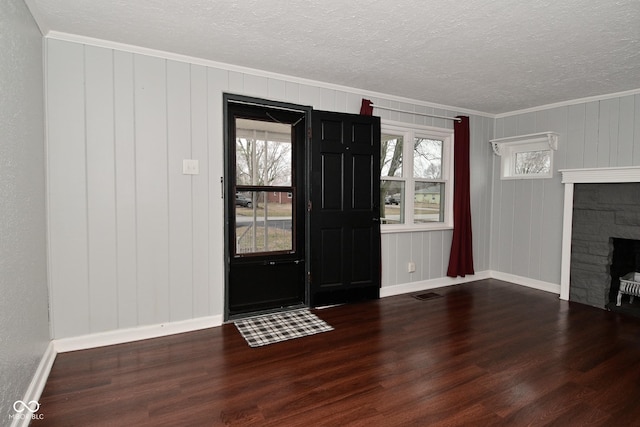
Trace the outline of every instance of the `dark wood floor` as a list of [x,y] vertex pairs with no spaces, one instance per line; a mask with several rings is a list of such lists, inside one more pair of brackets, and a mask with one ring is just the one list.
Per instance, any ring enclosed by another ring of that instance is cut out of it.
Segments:
[[316,313],[336,329],[330,332],[259,348],[249,348],[233,325],[132,343],[58,355],[40,401],[43,420],[31,423],[35,426],[144,426],[255,425],[291,426],[496,425],[623,426],[640,425],[640,319],[560,300],[555,295],[494,280],[488,280],[435,290],[443,297],[420,302],[409,295],[393,296],[376,301],[321,310]]

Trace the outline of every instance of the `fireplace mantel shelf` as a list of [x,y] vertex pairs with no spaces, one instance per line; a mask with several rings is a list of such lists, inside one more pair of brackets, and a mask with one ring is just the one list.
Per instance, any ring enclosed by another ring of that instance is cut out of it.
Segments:
[[633,182],[640,182],[640,167],[635,166],[631,167],[596,168],[568,169],[558,171],[562,174],[562,183],[566,184],[579,183],[610,183]]

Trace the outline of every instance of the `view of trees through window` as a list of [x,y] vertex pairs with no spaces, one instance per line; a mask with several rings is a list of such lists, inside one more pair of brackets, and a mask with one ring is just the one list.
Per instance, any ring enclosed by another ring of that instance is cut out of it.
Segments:
[[238,138],[236,141],[236,181],[237,185],[284,186],[291,186],[291,143],[284,143],[280,142],[246,138]]
[[414,177],[433,179],[440,179],[442,176],[442,141],[424,138],[414,138]]
[[521,175],[544,174],[549,173],[551,166],[551,158],[549,150],[539,150],[537,151],[531,151],[517,152],[515,155],[515,175]]
[[[381,218],[383,223],[388,224],[400,224],[404,222],[404,205],[400,203],[404,198],[404,182],[395,180],[389,180],[381,179]],[[380,161],[381,169],[381,177],[402,177],[403,143],[403,137],[396,135],[382,134],[381,139],[381,157]]]
[[[405,147],[405,136],[383,133],[381,140],[381,201],[381,216],[383,224],[404,224],[406,220],[406,208],[412,209],[413,223],[443,222],[444,208],[443,202],[444,188],[442,165],[443,161],[443,140],[420,137],[413,137],[411,147]],[[413,201],[411,204],[407,203],[405,196],[410,194]],[[410,162],[408,171],[406,162]],[[411,157],[405,160],[406,155]]]

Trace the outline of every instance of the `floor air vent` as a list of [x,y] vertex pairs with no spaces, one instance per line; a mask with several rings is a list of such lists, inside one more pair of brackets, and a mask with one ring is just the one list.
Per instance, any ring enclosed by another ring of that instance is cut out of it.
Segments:
[[411,295],[415,298],[419,300],[428,300],[442,297],[442,295],[433,292],[429,292],[427,293],[426,293]]

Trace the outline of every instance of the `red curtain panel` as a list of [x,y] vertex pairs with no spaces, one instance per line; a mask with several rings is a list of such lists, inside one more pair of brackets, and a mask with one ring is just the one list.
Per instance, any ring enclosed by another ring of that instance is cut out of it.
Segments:
[[360,115],[372,116],[373,114],[373,108],[372,103],[370,100],[366,99],[362,99],[360,113]]
[[453,237],[447,276],[454,277],[459,276],[463,277],[467,274],[474,274],[472,247],[472,234],[470,200],[470,165],[469,156],[470,144],[469,117],[459,116],[461,120],[454,122],[454,185],[453,218],[454,226]]

